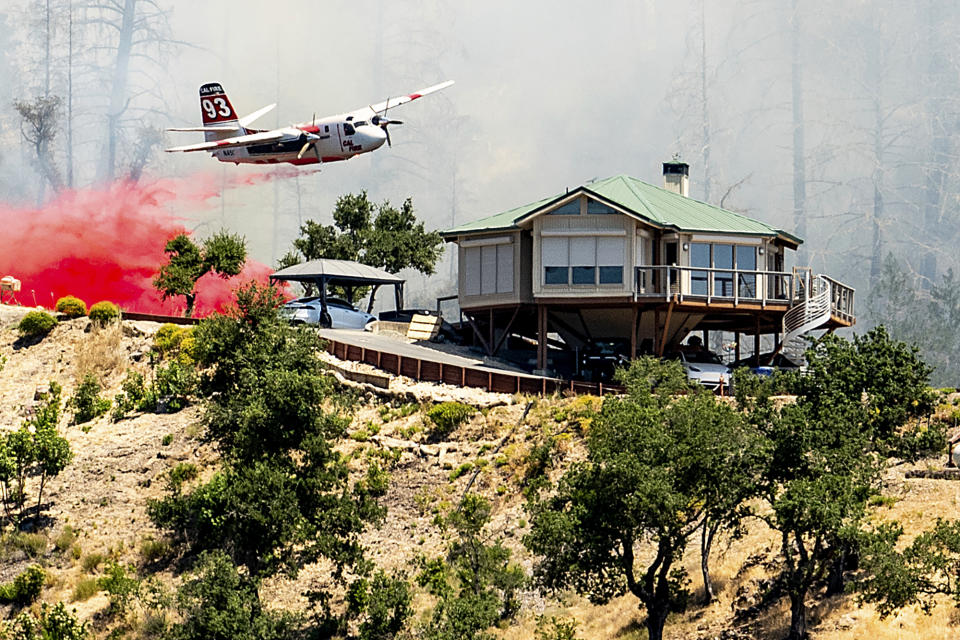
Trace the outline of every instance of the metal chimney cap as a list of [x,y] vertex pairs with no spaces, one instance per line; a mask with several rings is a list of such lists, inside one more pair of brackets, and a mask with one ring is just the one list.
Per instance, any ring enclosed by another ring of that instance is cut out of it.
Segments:
[[689,166],[687,163],[677,160],[671,160],[673,161],[663,163],[662,166],[664,175],[675,174],[680,174],[685,176],[689,176]]

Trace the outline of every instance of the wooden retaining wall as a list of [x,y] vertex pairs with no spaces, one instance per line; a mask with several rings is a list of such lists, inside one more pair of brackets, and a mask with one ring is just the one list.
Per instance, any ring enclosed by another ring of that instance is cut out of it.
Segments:
[[454,386],[482,388],[488,391],[499,393],[521,393],[546,396],[556,393],[588,394],[600,395],[622,391],[622,386],[580,381],[567,381],[555,378],[539,377],[450,364],[363,347],[330,339],[324,338],[327,351],[341,360],[365,363],[392,374],[405,376],[416,380],[449,384]]

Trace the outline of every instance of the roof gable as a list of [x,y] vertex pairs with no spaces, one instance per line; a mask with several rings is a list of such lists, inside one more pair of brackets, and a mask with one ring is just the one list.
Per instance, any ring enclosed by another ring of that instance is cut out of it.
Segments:
[[548,211],[552,205],[576,193],[581,192],[638,219],[658,227],[676,229],[676,231],[779,236],[792,243],[801,244],[801,239],[758,220],[696,200],[624,175],[620,175],[583,185],[577,189],[444,231],[443,235],[449,238],[465,234],[514,228]]

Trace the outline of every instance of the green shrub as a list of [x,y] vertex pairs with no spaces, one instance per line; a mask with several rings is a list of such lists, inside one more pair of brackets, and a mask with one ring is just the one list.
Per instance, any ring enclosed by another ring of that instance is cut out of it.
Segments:
[[87,312],[86,304],[81,300],[73,296],[65,296],[56,301],[55,310],[71,319],[86,316]]
[[133,598],[137,596],[140,588],[140,582],[135,576],[130,568],[116,562],[111,562],[104,574],[97,582],[98,587],[107,592],[110,602],[110,612],[122,614],[127,611]]
[[170,323],[162,325],[154,336],[153,351],[162,358],[175,358],[183,364],[193,364],[192,352],[195,347],[195,341],[193,335],[193,327],[183,327]]
[[427,413],[427,417],[434,423],[435,427],[430,433],[431,439],[437,439],[445,437],[464,422],[472,415],[476,412],[476,409],[468,405],[458,402],[445,402],[432,407]]
[[102,388],[96,377],[88,373],[84,377],[75,394],[67,403],[67,408],[72,410],[74,415],[71,424],[77,425],[86,423],[104,414],[110,409],[111,401],[100,396]]
[[75,586],[71,596],[71,601],[75,602],[80,601],[85,601],[94,595],[99,591],[98,580],[95,578],[83,578]]
[[125,418],[127,414],[134,410],[142,410],[142,405],[147,394],[144,377],[140,372],[133,369],[128,369],[121,388],[121,392],[114,397],[113,403],[114,407],[110,417],[113,422],[117,422]]
[[450,481],[454,481],[460,477],[472,470],[474,465],[470,462],[465,462],[455,469],[451,471],[449,477]]
[[12,603],[22,607],[35,602],[41,594],[46,577],[44,570],[38,565],[31,565],[24,571],[16,576],[11,583],[0,584],[0,602]]
[[88,315],[91,321],[96,324],[101,326],[119,320],[120,316],[120,308],[115,304],[108,301],[102,301],[96,303],[90,307]]
[[893,454],[910,462],[926,457],[938,455],[946,451],[948,424],[938,421],[933,421],[929,423],[920,423],[913,426],[900,433],[893,446]]
[[96,570],[105,561],[106,557],[103,553],[91,553],[84,556],[81,561],[81,566],[84,572],[90,573]]
[[[39,617],[27,612],[21,613],[7,628],[10,640],[86,640],[90,637],[88,624],[79,622],[76,615],[76,610],[68,612],[64,603],[60,602],[51,607],[45,603],[41,605]],[[0,636],[6,640],[7,636]],[[0,627],[0,632],[5,630]]]
[[149,564],[155,562],[168,554],[171,550],[171,545],[169,541],[165,539],[158,540],[148,537],[141,542],[140,551],[141,557],[145,563]]
[[54,540],[54,545],[58,552],[63,553],[72,547],[76,541],[77,537],[76,531],[69,525],[66,525],[62,531]]
[[178,492],[181,490],[183,483],[195,479],[199,473],[196,465],[188,462],[179,463],[169,471],[169,478],[168,482],[171,490]]
[[161,442],[162,446],[168,446],[173,443],[174,438],[173,434],[169,433],[164,435]]
[[166,411],[172,413],[176,412],[186,407],[189,403],[189,396],[195,392],[197,384],[197,378],[196,371],[192,366],[183,364],[178,360],[173,360],[163,366],[157,367],[155,377],[155,393],[158,402],[166,401]]
[[48,313],[43,311],[35,310],[27,313],[21,320],[18,326],[18,331],[22,336],[29,337],[45,336],[57,325],[57,321],[55,317]]

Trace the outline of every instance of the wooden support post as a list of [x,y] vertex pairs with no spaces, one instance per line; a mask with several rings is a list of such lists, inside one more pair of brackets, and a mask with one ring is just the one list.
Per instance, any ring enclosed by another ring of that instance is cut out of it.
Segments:
[[504,344],[517,317],[520,309],[519,305],[514,308],[514,311],[501,336],[493,347],[493,353],[490,355],[495,355]]
[[541,304],[537,306],[538,313],[537,336],[537,369],[543,371],[547,366],[547,310],[546,306]]
[[734,333],[735,351],[734,360],[739,361],[741,357],[740,344],[741,333],[738,331]]
[[632,308],[631,330],[630,349],[630,359],[633,360],[637,358],[637,345],[638,323],[638,308],[635,304]]
[[487,356],[493,356],[494,334],[495,336],[494,325],[494,311],[492,307],[489,310],[489,324],[488,329],[487,352]]
[[673,299],[672,299],[668,308],[667,315],[665,320],[663,332],[657,355],[658,357],[662,357],[669,334],[670,323],[672,314],[672,311],[677,299],[676,294]]

